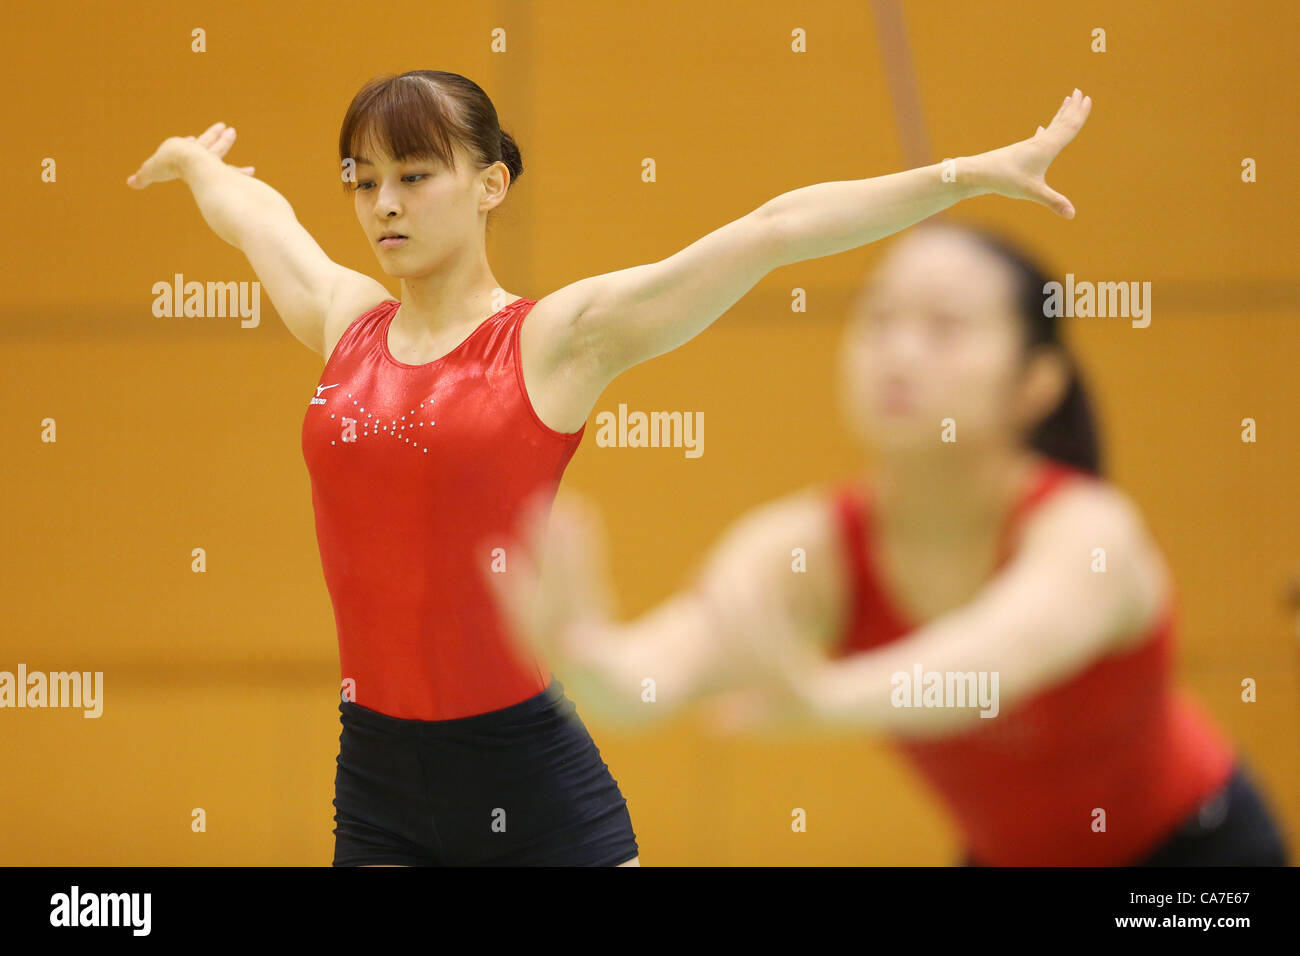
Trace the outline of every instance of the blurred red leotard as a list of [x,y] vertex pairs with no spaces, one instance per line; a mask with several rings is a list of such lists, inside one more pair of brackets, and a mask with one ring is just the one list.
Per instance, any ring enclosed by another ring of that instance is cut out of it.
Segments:
[[[1139,643],[1124,652],[1098,659],[1069,679],[970,730],[944,739],[895,739],[894,744],[932,786],[955,819],[973,861],[985,865],[1124,865],[1138,860],[1169,837],[1230,774],[1235,761],[1234,748],[1196,702],[1173,684],[1170,672],[1176,601],[1172,595],[1163,614]],[[891,602],[872,559],[870,495],[855,484],[842,483],[834,487],[835,505],[853,585],[852,609],[835,657],[868,650],[900,639],[916,628]],[[1070,480],[1099,480],[1087,473],[1053,461],[1040,468],[1003,528],[999,567],[1008,559],[1007,544],[1024,516]],[[1096,809],[1105,810],[1105,833],[1093,830]]]
[[586,427],[565,435],[543,424],[526,395],[520,362],[519,327],[536,300],[521,298],[484,321],[453,352],[418,367],[396,361],[387,347],[387,331],[400,302],[388,299],[352,322],[330,355],[302,424],[302,449],[310,477],[318,543],[337,628],[342,678],[354,680],[354,703],[393,717],[423,720],[453,719],[505,708],[543,691],[551,679],[546,665],[523,666],[511,652],[504,623],[482,577],[482,540],[505,550],[496,556],[507,563],[522,502],[540,489],[550,501]]

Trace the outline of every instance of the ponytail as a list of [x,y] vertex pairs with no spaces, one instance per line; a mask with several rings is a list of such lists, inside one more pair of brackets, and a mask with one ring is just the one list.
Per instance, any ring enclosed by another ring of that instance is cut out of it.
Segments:
[[1067,357],[1070,363],[1070,380],[1064,396],[1056,409],[1041,422],[1031,436],[1030,443],[1034,449],[1047,456],[1100,477],[1103,471],[1096,423],[1085,387],[1072,358]]
[[1042,267],[1019,248],[999,235],[984,229],[961,224],[951,226],[962,231],[997,255],[1010,266],[1015,275],[1017,308],[1024,322],[1027,352],[1043,346],[1058,349],[1063,355],[1069,368],[1069,384],[1059,404],[1035,429],[1029,438],[1031,447],[1050,458],[1100,477],[1102,470],[1099,429],[1082,375],[1072,354],[1061,338],[1057,318],[1045,308],[1046,286],[1051,280]]

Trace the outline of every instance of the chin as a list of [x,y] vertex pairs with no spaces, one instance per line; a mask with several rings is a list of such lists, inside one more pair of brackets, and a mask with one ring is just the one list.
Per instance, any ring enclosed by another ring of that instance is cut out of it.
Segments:
[[936,416],[932,427],[928,421],[922,422],[911,416],[905,418],[901,416],[873,416],[871,420],[862,423],[858,429],[858,433],[867,445],[882,452],[910,453],[933,448],[939,444],[941,426]]
[[387,276],[400,279],[417,279],[428,275],[436,270],[430,268],[413,268],[409,264],[399,265],[391,263],[386,263],[381,259],[381,267]]

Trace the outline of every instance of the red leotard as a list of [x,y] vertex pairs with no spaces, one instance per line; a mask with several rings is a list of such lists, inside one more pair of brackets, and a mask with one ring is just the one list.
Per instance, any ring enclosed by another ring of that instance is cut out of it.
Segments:
[[545,690],[551,675],[543,663],[525,667],[511,654],[504,622],[482,576],[482,543],[503,548],[507,568],[522,503],[540,489],[550,501],[585,429],[561,434],[541,422],[526,394],[520,361],[519,328],[536,300],[521,298],[481,323],[452,353],[418,367],[395,360],[387,347],[387,331],[400,302],[388,299],[352,322],[330,355],[302,425],[302,449],[309,473],[322,568],[334,609],[342,678],[355,680],[355,703],[393,717],[426,720],[461,718],[507,707]]
[[[1196,702],[1172,684],[1170,674],[1175,601],[1172,595],[1164,613],[1135,647],[1094,661],[1081,672],[969,731],[945,739],[894,739],[894,744],[931,785],[952,814],[974,862],[986,865],[1122,865],[1136,861],[1164,840],[1230,775],[1236,751]],[[835,504],[853,585],[852,609],[836,657],[867,650],[903,638],[916,627],[891,602],[872,560],[869,496],[847,481],[834,488]],[[1008,559],[1007,543],[1026,514],[1069,480],[1095,480],[1094,475],[1050,461],[1040,469],[1003,528],[1000,565]],[[1093,831],[1094,810],[1105,810],[1105,832]]]

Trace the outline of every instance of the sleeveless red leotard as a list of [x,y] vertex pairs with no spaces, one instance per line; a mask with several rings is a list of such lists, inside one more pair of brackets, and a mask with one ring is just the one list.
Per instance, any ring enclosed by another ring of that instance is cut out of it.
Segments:
[[[1136,861],[1168,837],[1229,776],[1236,756],[1233,747],[1195,701],[1172,684],[1170,675],[1175,601],[1173,596],[1146,638],[1129,650],[1097,660],[1076,675],[967,732],[940,740],[894,739],[894,744],[933,788],[953,816],[974,862],[986,865],[1123,865]],[[833,489],[835,505],[853,586],[852,608],[835,656],[867,650],[899,639],[915,628],[891,602],[872,560],[870,496],[847,481]],[[1026,514],[1069,480],[1099,480],[1085,472],[1051,461],[1039,470],[1003,527],[999,566],[1006,561],[1013,533]],[[1104,809],[1106,832],[1093,831],[1094,808]]]
[[546,665],[523,666],[511,652],[505,625],[480,570],[482,541],[503,549],[507,568],[521,504],[540,489],[550,501],[585,429],[561,434],[541,422],[526,394],[520,362],[519,327],[536,300],[521,298],[483,322],[452,353],[417,367],[395,360],[387,347],[387,331],[400,302],[389,299],[353,321],[329,357],[303,421],[302,449],[310,477],[318,543],[337,628],[342,678],[355,680],[355,704],[395,717],[426,720],[454,719],[504,708],[543,691],[551,679]]

